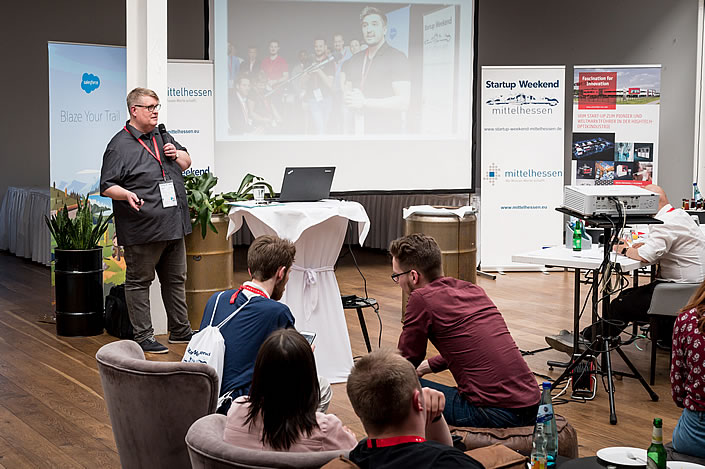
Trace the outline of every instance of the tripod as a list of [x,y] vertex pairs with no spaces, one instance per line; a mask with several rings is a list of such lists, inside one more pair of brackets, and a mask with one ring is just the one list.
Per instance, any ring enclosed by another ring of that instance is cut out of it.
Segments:
[[[612,370],[610,346],[616,338],[605,336],[605,318],[609,317],[609,293],[605,291],[602,295],[602,318],[599,322],[598,332],[589,347],[576,358],[574,357],[578,350],[579,321],[577,317],[574,318],[574,354],[569,365],[559,377],[553,382],[552,389],[560,382],[569,377],[574,368],[590,355],[601,356],[601,374],[606,375],[610,410],[610,424],[615,425],[617,420],[614,398],[614,386],[613,379],[614,375],[638,379],[653,401],[658,401],[659,398],[626,355],[621,349],[621,344],[617,343],[613,347],[628,367],[631,373]],[[617,226],[615,222],[621,222],[635,224],[656,224],[662,222],[651,217],[643,216],[630,216],[626,215],[624,220],[604,215],[600,216],[586,217],[571,210],[561,207],[558,211],[584,220],[586,224],[604,229],[604,251],[602,267],[606,266],[610,262],[612,229]],[[603,269],[594,270],[593,283],[593,323],[597,315],[597,304],[599,277]],[[576,285],[579,289],[579,273],[576,272]]]

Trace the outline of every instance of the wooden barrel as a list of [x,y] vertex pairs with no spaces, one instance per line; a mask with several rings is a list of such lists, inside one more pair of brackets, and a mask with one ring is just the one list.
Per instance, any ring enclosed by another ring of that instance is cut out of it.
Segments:
[[[414,214],[405,219],[405,235],[416,233],[421,233],[434,237],[441,250],[443,270],[443,275],[468,281],[472,283],[477,283],[477,258],[476,235],[477,220],[475,215],[468,213],[462,219],[452,214]],[[406,295],[402,297],[402,313],[404,314],[407,300]],[[455,207],[438,207],[442,208],[457,208]]]
[[186,297],[188,308],[188,316],[193,330],[199,329],[205,306],[212,293],[233,288],[234,284],[233,273],[233,249],[231,241],[226,238],[228,223],[228,217],[213,217],[212,221],[218,231],[217,235],[208,228],[205,240],[201,234],[200,224],[194,230],[185,240],[186,245],[187,265]]

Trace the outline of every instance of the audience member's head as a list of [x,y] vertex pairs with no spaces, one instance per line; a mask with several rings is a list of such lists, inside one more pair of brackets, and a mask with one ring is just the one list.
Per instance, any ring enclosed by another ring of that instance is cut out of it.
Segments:
[[659,185],[651,184],[644,187],[644,189],[648,190],[655,193],[659,195],[659,210],[669,203],[669,201],[665,192]]
[[290,268],[294,261],[296,250],[294,244],[287,240],[271,235],[264,235],[255,239],[248,250],[247,258],[248,270],[252,278],[257,281],[264,282],[274,278],[276,282],[271,298],[275,300],[281,300],[288,277]]
[[236,82],[235,87],[238,92],[241,96],[246,97],[250,94],[251,83],[249,75],[244,74],[239,76]]
[[442,260],[440,248],[433,237],[422,234],[411,234],[397,239],[391,242],[389,250],[392,257],[393,278],[402,288],[405,292],[409,293],[415,289],[435,280],[442,275]]
[[305,66],[309,65],[310,63],[310,59],[308,53],[305,49],[303,49],[298,51],[298,59],[301,64]]
[[256,60],[257,56],[257,48],[254,46],[249,46],[248,49],[248,58],[250,62],[254,62]]
[[321,38],[322,37],[318,37],[314,39],[314,53],[318,61],[323,60],[326,56],[326,51],[327,47],[325,39]]
[[354,410],[361,420],[368,435],[380,435],[393,429],[407,427],[410,420],[420,419],[422,429],[425,416],[423,409],[423,397],[415,369],[411,363],[395,351],[379,349],[357,360],[348,378],[347,385],[347,392]]
[[303,435],[308,436],[317,427],[316,410],[320,400],[320,392],[314,356],[311,347],[305,338],[294,329],[281,329],[274,332],[263,342],[256,359],[249,398],[248,424],[260,418],[263,426],[262,443],[276,450],[286,451]]
[[359,40],[357,39],[352,39],[351,41],[350,39],[349,47],[352,54],[355,54],[361,50],[361,45]]
[[271,40],[269,44],[269,48],[270,58],[271,56],[273,58],[277,56],[280,48],[278,40]]
[[342,54],[344,49],[344,40],[343,35],[339,33],[335,33],[333,36],[333,47],[335,52],[339,54]]

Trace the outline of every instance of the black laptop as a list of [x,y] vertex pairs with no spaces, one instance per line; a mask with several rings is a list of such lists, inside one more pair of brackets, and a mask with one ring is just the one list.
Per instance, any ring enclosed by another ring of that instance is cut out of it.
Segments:
[[335,167],[287,167],[284,174],[281,191],[278,201],[283,202],[299,202],[320,201],[318,200],[329,198],[333,178],[335,171]]

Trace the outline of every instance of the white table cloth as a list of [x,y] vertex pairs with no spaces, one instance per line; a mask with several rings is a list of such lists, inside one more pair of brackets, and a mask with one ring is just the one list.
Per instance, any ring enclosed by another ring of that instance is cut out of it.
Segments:
[[239,230],[244,219],[255,237],[271,233],[291,241],[296,245],[295,261],[281,302],[287,304],[294,315],[296,329],[316,332],[315,351],[318,374],[333,383],[345,381],[353,364],[350,343],[338,285],[333,268],[344,240],[349,220],[357,222],[359,241],[362,245],[370,228],[369,219],[362,205],[356,202],[328,200],[319,202],[292,203],[257,206],[250,204],[233,205],[229,213],[230,220],[227,237]]
[[7,250],[19,257],[29,258],[36,262],[49,265],[51,261],[50,234],[43,217],[49,214],[50,202],[49,189],[26,187],[9,187],[0,207],[0,249]]

